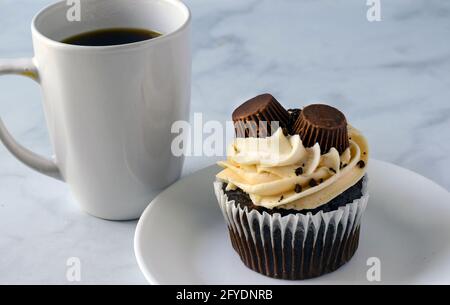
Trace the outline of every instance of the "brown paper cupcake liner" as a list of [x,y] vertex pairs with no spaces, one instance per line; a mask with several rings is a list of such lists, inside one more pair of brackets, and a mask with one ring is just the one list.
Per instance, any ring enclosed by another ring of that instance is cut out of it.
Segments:
[[305,215],[299,213],[282,216],[278,213],[271,215],[254,210],[249,211],[247,207],[243,209],[233,201],[229,201],[222,188],[222,182],[214,182],[215,193],[227,224],[232,245],[234,249],[248,268],[267,276],[280,279],[299,280],[316,277],[334,271],[350,260],[358,248],[361,218],[366,208],[369,196],[367,190],[367,176],[363,182],[362,197],[334,211],[324,213],[323,211],[313,215],[309,212]]

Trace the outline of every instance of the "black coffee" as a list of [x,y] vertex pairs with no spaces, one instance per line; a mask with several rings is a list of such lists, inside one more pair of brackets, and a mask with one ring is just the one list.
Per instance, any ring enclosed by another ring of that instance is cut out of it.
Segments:
[[145,29],[133,28],[108,28],[92,31],[86,32],[72,36],[61,41],[62,42],[67,44],[85,46],[105,46],[126,44],[131,43],[152,39],[163,35],[157,32]]

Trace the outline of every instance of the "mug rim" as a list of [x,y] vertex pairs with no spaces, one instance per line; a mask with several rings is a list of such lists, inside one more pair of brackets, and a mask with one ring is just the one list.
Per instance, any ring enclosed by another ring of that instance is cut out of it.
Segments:
[[31,28],[32,34],[41,39],[50,45],[68,50],[89,50],[93,51],[104,50],[119,50],[132,48],[143,47],[165,41],[178,34],[188,27],[191,21],[191,12],[188,6],[180,0],[162,0],[174,5],[183,10],[186,15],[186,17],[182,24],[173,31],[155,38],[136,42],[117,45],[96,46],[74,45],[65,43],[52,39],[37,29],[36,22],[44,13],[53,8],[65,4],[65,0],[62,0],[55,3],[47,5],[38,12],[33,18],[31,24]]

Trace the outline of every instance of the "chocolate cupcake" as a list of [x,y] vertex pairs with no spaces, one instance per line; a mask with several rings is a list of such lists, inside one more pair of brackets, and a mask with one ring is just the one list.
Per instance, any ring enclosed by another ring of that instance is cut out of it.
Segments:
[[[246,266],[255,271],[274,278],[297,280],[315,277],[334,271],[351,259],[358,247],[361,218],[368,202],[367,181],[368,145],[362,134],[348,124],[344,115],[338,110],[326,105],[310,105],[301,110],[290,110],[282,114],[284,125],[267,137],[236,137],[228,151],[228,159],[219,163],[224,169],[217,175],[214,184],[215,193],[227,224],[232,245]],[[246,117],[247,122],[253,118],[267,117],[257,112],[267,109],[267,99],[260,105],[253,100],[252,111],[257,113]],[[246,116],[240,112],[248,107],[239,107],[233,114],[233,119]],[[284,109],[278,104],[277,109]]]

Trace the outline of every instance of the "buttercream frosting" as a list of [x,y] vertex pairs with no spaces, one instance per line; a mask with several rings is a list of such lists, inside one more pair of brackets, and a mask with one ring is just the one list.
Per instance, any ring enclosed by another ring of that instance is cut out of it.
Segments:
[[227,151],[227,160],[217,163],[224,168],[217,176],[217,180],[227,183],[227,190],[239,188],[248,194],[255,205],[264,207],[269,209],[278,208],[302,210],[303,209],[314,209],[328,202],[356,183],[364,176],[367,166],[369,153],[367,141],[359,131],[349,125],[348,129],[350,146],[340,156],[336,148],[331,148],[328,153],[322,154],[318,143],[311,147],[304,147],[299,135],[285,135],[280,127],[271,137],[263,138],[236,138],[230,145]]

